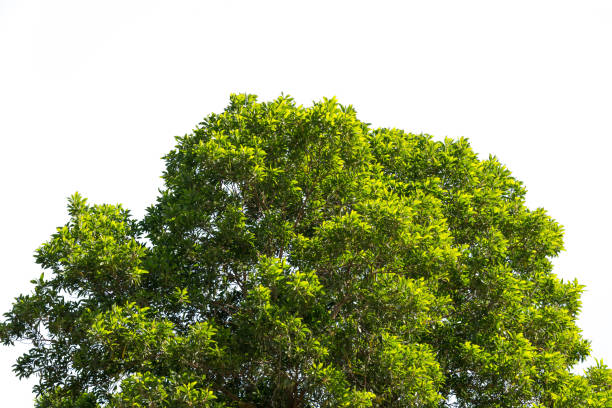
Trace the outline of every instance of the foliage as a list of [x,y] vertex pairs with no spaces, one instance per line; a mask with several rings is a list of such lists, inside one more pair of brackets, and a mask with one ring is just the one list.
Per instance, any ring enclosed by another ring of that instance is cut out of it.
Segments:
[[19,377],[40,376],[38,407],[346,407],[612,407],[612,371],[601,362],[580,376],[570,370],[589,355],[589,345],[575,324],[580,307],[581,284],[559,280],[552,271],[551,259],[562,250],[562,228],[541,209],[531,210],[525,206],[525,188],[493,157],[480,161],[465,139],[439,141],[393,129],[373,129],[357,119],[354,108],[326,99],[306,109],[287,97],[259,104],[253,95],[233,95],[225,112],[208,116],[193,133],[177,138],[177,147],[166,156],[165,187],[142,221],[134,220],[121,206],[90,205],[76,193],[69,201],[70,220],[37,251],[36,260],[49,273],[34,281],[33,293],[17,297],[0,328],[0,336],[6,345],[23,339],[31,342],[31,350],[17,360],[15,371]]

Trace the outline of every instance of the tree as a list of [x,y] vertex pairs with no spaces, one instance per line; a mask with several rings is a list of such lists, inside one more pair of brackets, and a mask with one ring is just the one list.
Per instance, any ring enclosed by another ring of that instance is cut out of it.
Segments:
[[68,200],[69,220],[36,252],[36,260],[47,272],[34,281],[33,293],[17,297],[0,328],[0,336],[6,345],[22,339],[31,342],[31,349],[18,359],[14,369],[19,377],[39,376],[38,407],[375,407],[612,407],[612,371],[601,362],[578,376],[569,370],[589,354],[589,345],[575,325],[582,288],[577,282],[563,282],[554,275],[550,259],[562,250],[562,228],[541,209],[531,210],[524,205],[525,189],[495,157],[480,161],[465,139],[439,141],[393,129],[373,129],[357,119],[355,109],[327,98],[306,109],[287,97],[260,104],[253,95],[233,95],[225,112],[208,116],[192,133],[178,138],[176,148],[166,155],[165,187],[142,221],[135,220],[119,205],[90,205],[77,193]]

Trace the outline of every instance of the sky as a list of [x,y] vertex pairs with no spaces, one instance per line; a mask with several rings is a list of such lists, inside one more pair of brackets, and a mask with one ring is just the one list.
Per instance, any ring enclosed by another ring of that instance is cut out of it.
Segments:
[[[556,274],[567,281],[576,278],[586,286],[579,323],[585,337],[592,341],[593,356],[612,365],[612,295],[610,188],[612,135],[612,3],[607,0],[419,1],[236,1],[0,0],[0,166],[2,230],[0,237],[0,313],[8,310],[15,296],[32,290],[29,281],[42,273],[33,260],[33,251],[67,220],[66,198],[77,190],[94,203],[121,203],[140,218],[161,187],[162,156],[174,146],[174,136],[189,133],[208,113],[223,111],[232,92],[254,93],[263,101],[288,93],[304,106],[331,95],[356,108],[359,118],[375,127],[393,127],[433,135],[435,139],[467,137],[481,159],[495,154],[528,189],[527,203],[530,208],[544,207],[565,229],[565,251],[554,261]],[[32,406],[32,380],[17,381],[10,367],[27,346],[0,347],[0,377],[5,405],[17,408]]]

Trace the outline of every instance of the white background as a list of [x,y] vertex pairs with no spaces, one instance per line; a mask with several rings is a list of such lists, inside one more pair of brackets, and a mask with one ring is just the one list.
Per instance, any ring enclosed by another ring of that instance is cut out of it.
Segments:
[[[267,101],[284,92],[303,104],[336,95],[341,103],[355,105],[360,118],[376,127],[384,126],[432,134],[437,138],[467,136],[482,159],[493,153],[528,187],[528,206],[544,208],[565,227],[566,251],[555,262],[557,273],[565,279],[577,279],[586,286],[579,324],[592,342],[593,356],[612,362],[610,237],[612,230],[610,213],[612,110],[612,3],[604,0],[548,1],[299,1],[62,1],[0,0],[0,261],[0,312],[7,311],[14,297],[30,290],[29,280],[41,274],[31,255],[66,219],[66,197],[78,190],[93,203],[122,203],[140,218],[156,196],[164,163],[159,158],[174,145],[173,136],[188,133],[207,113],[225,108],[230,92],[250,92]],[[0,386],[5,407],[32,407],[31,381],[16,381],[10,367],[23,347],[0,347]]]

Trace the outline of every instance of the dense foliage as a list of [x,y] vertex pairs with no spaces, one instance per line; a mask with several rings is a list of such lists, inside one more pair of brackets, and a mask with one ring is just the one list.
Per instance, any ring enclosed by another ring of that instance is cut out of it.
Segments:
[[36,261],[45,269],[31,294],[18,296],[0,329],[2,342],[29,341],[32,348],[16,362],[15,371],[20,377],[39,376],[37,407],[466,407],[612,407],[612,371],[601,363],[578,376],[570,369],[589,355],[589,345],[575,324],[582,287],[575,282],[563,282],[554,275],[550,259],[562,249],[562,228],[541,209],[531,210],[524,205],[525,189],[497,159],[479,160],[465,139],[439,141],[393,129],[373,129],[357,119],[354,109],[326,99],[306,109],[287,97],[260,104],[253,95],[233,95],[225,112],[208,116],[193,133],[177,138],[177,147],[166,156],[165,187],[142,221],[135,220],[119,205],[90,205],[76,193],[69,201],[69,220],[36,253]]

